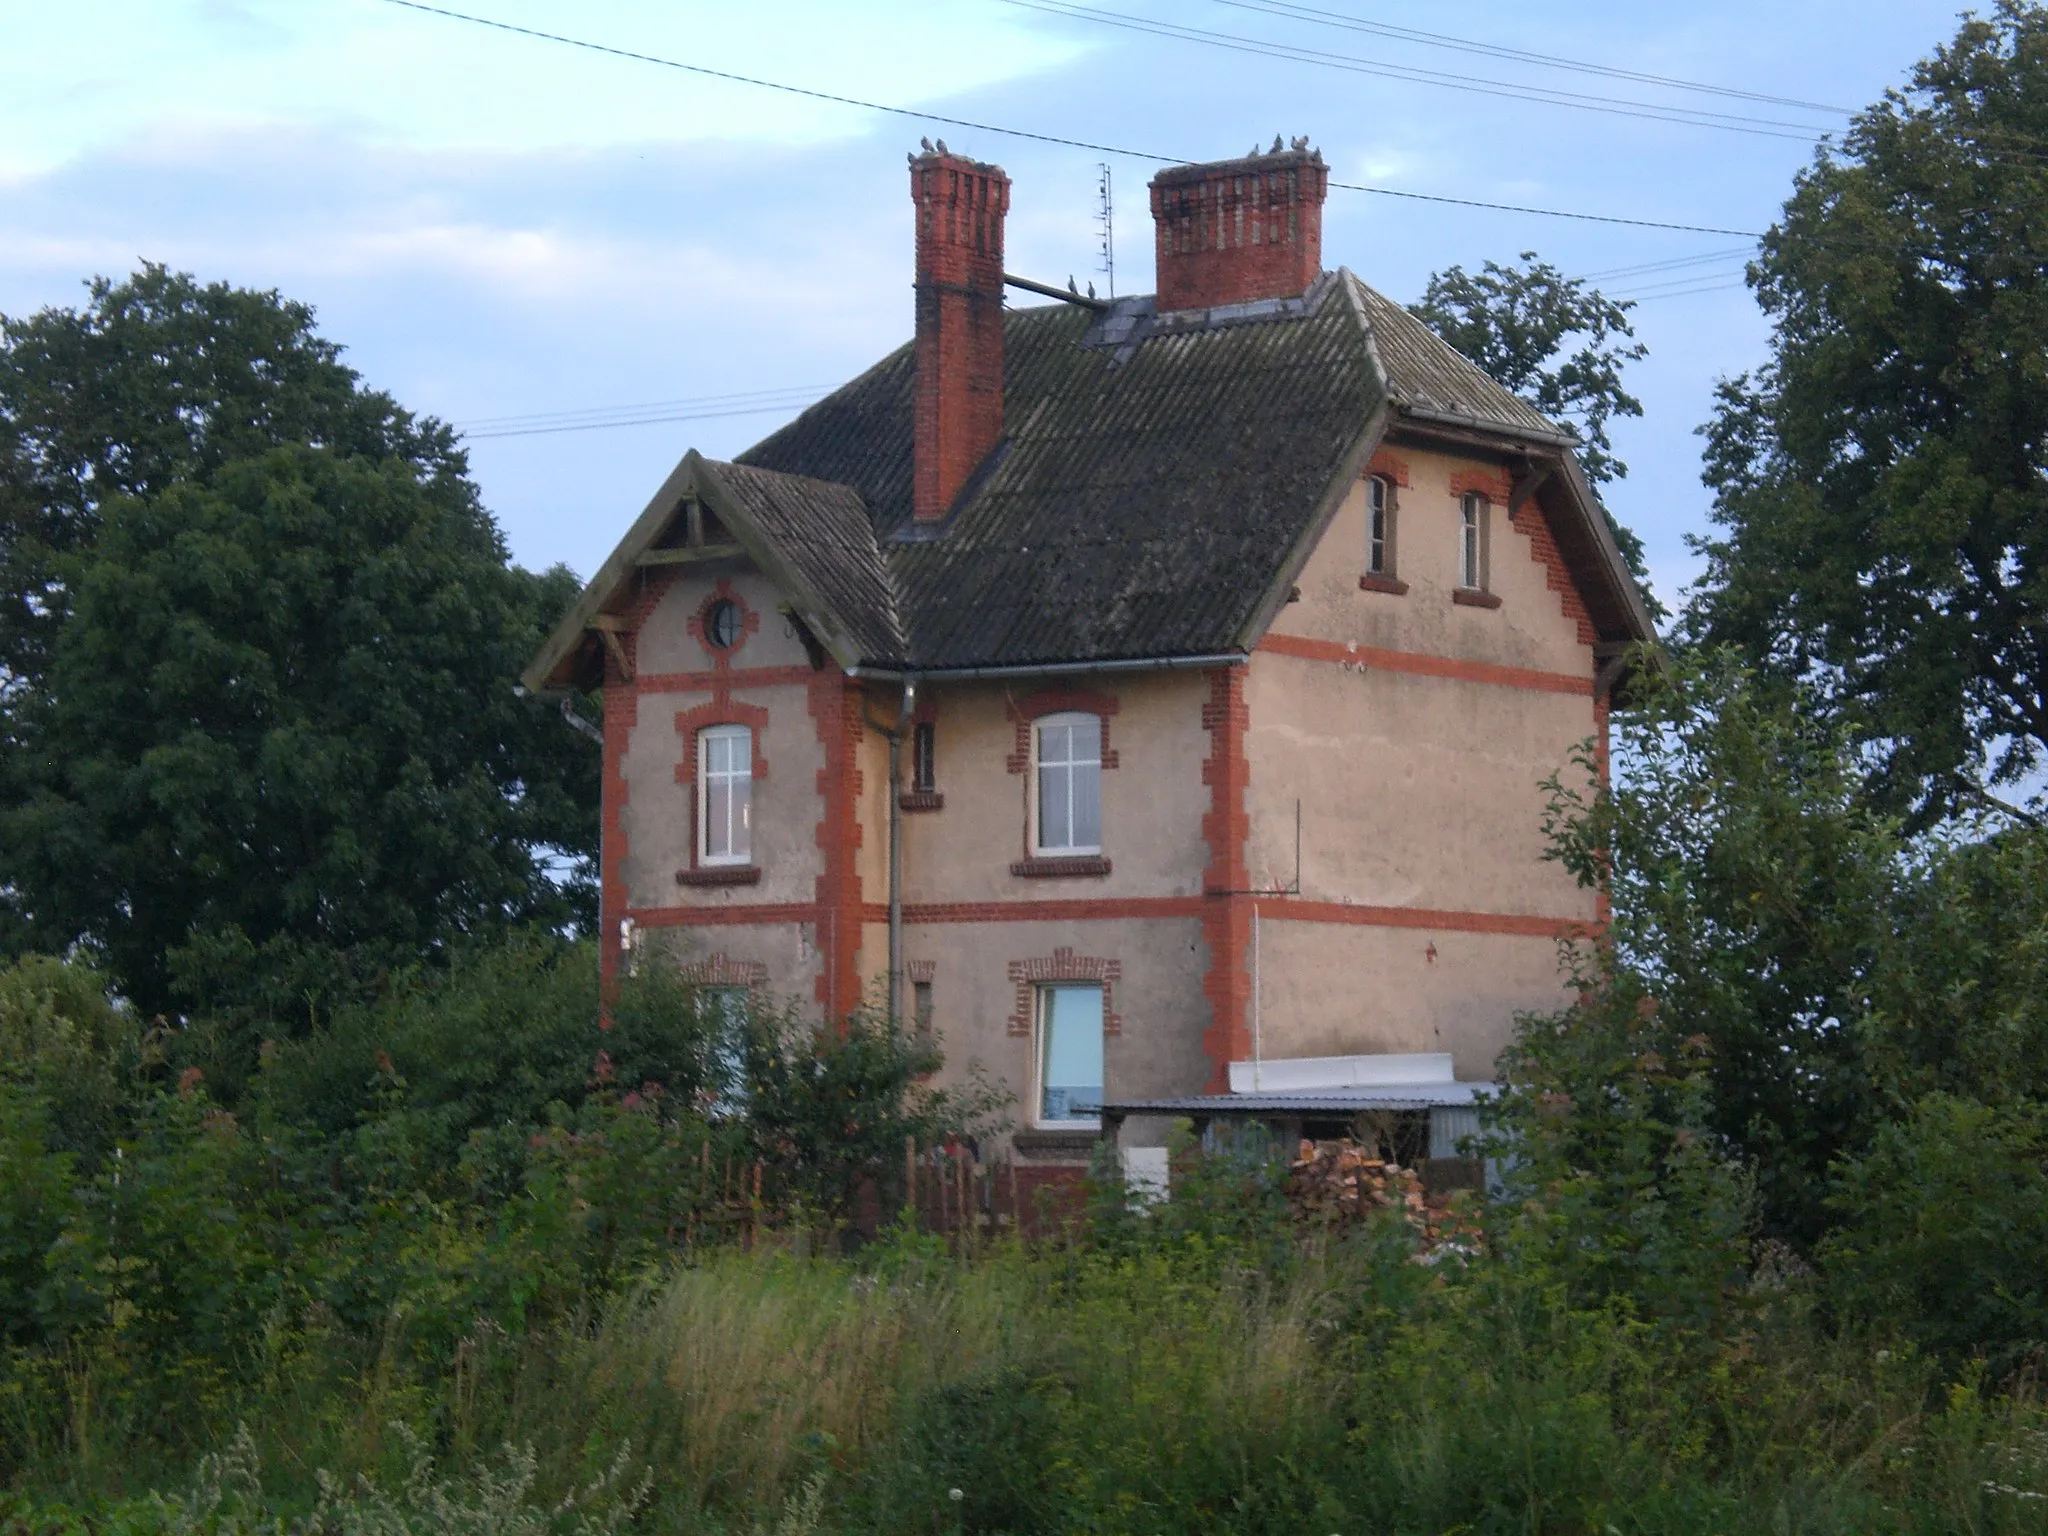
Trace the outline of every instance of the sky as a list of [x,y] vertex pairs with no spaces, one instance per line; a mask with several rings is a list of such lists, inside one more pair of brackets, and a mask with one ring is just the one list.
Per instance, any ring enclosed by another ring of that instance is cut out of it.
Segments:
[[[1022,275],[1109,285],[1099,257],[1101,165],[1110,165],[1117,292],[1152,289],[1147,178],[1165,162],[1233,157],[1280,134],[1320,146],[1336,180],[1405,193],[1748,232],[1766,230],[1815,147],[1955,32],[1954,10],[1918,0],[1725,0],[1709,8],[1584,0],[1450,0],[1422,9],[1373,0],[818,0],[446,0],[448,9],[648,58],[529,37],[382,0],[0,0],[0,315],[81,303],[85,280],[149,261],[307,301],[366,381],[465,430],[477,481],[521,564],[594,570],[686,449],[729,457],[909,336],[913,236],[905,156],[926,133],[1006,168],[1014,180],[1005,264]],[[1608,491],[1616,514],[1645,538],[1654,586],[1671,603],[1699,568],[1685,541],[1709,527],[1695,428],[1710,415],[1715,383],[1765,360],[1769,330],[1739,278],[1751,240],[1332,190],[1323,253],[1398,300],[1414,301],[1434,271],[1532,252],[1639,304],[1633,321],[1650,354],[1626,376],[1646,414],[1614,429],[1630,477]],[[883,113],[673,68],[676,62],[903,110]],[[575,416],[636,425],[562,431]],[[998,128],[1107,147],[1056,145]]]

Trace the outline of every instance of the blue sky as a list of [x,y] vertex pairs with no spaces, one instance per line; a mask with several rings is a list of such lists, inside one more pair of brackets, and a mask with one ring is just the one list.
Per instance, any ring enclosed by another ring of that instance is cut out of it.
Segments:
[[[0,314],[78,302],[83,279],[149,260],[306,299],[361,373],[414,408],[459,423],[771,391],[779,403],[838,383],[905,338],[911,323],[911,221],[904,155],[925,131],[1007,168],[1014,179],[1008,266],[1056,282],[1095,268],[1098,153],[860,111],[507,34],[373,0],[0,0]],[[1425,193],[1746,230],[1765,228],[1832,115],[1429,45],[1339,24],[1389,24],[1612,68],[1851,108],[1870,102],[1955,29],[1949,6],[1900,0],[1730,1],[1711,7],[1455,0],[1424,9],[1367,0],[1095,0],[1093,17],[1034,0],[751,0],[745,6],[684,0],[449,0],[453,9],[660,57],[964,119],[1193,160],[1234,155],[1277,134],[1310,136],[1341,180]],[[1656,585],[1669,600],[1694,570],[1683,536],[1706,527],[1695,435],[1717,378],[1755,365],[1767,338],[1731,257],[1601,280],[1609,292],[1643,294],[1637,331],[1652,353],[1629,377],[1648,412],[1616,433],[1633,473],[1610,498],[1648,543]],[[607,430],[476,438],[473,471],[522,563],[593,569],[685,448],[731,454],[792,413],[780,408]],[[1583,274],[1739,251],[1742,239],[1582,223],[1333,190],[1324,253],[1400,300],[1415,298],[1432,270],[1532,251]],[[1118,291],[1150,291],[1149,162],[1114,157]],[[1760,119],[1737,132],[1534,102],[1530,86]],[[1238,39],[1231,47],[1110,24],[1103,13]]]

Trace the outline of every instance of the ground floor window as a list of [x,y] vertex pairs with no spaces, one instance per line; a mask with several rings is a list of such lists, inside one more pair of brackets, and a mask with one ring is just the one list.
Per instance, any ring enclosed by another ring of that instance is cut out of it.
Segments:
[[1042,985],[1038,990],[1037,1117],[1040,1124],[1050,1126],[1098,1126],[1103,1097],[1104,1065],[1104,1010],[1102,985],[1095,983]]
[[704,1089],[708,1107],[713,1114],[732,1115],[744,1113],[748,1094],[746,1067],[746,1033],[752,999],[748,988],[739,986],[714,986],[702,988],[699,994],[708,1045]]

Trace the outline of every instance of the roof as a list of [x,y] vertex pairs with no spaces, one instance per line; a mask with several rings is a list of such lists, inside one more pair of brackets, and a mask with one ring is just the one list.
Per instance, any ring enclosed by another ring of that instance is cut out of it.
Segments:
[[1389,1085],[1380,1087],[1214,1094],[1109,1103],[1103,1106],[1105,1115],[1169,1115],[1179,1117],[1345,1116],[1376,1111],[1417,1111],[1441,1107],[1471,1107],[1497,1088],[1493,1083],[1447,1082]]
[[920,526],[911,519],[914,347],[894,352],[727,465],[688,454],[525,675],[529,687],[589,684],[599,652],[585,631],[689,495],[702,495],[842,665],[929,673],[1243,654],[1252,649],[1381,436],[1404,419],[1450,424],[1565,463],[1536,498],[1606,640],[1650,639],[1652,627],[1589,489],[1573,469],[1567,436],[1401,309],[1342,269],[1324,273],[1303,297],[1160,316],[1149,297],[1119,300],[1106,311],[1060,303],[1005,312],[1005,435],[942,522]]

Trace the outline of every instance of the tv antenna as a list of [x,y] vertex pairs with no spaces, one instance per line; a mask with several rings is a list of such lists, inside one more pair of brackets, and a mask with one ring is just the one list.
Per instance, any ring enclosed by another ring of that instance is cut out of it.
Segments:
[[1112,173],[1110,164],[1099,163],[1099,225],[1100,269],[1106,275],[1108,298],[1115,300]]

